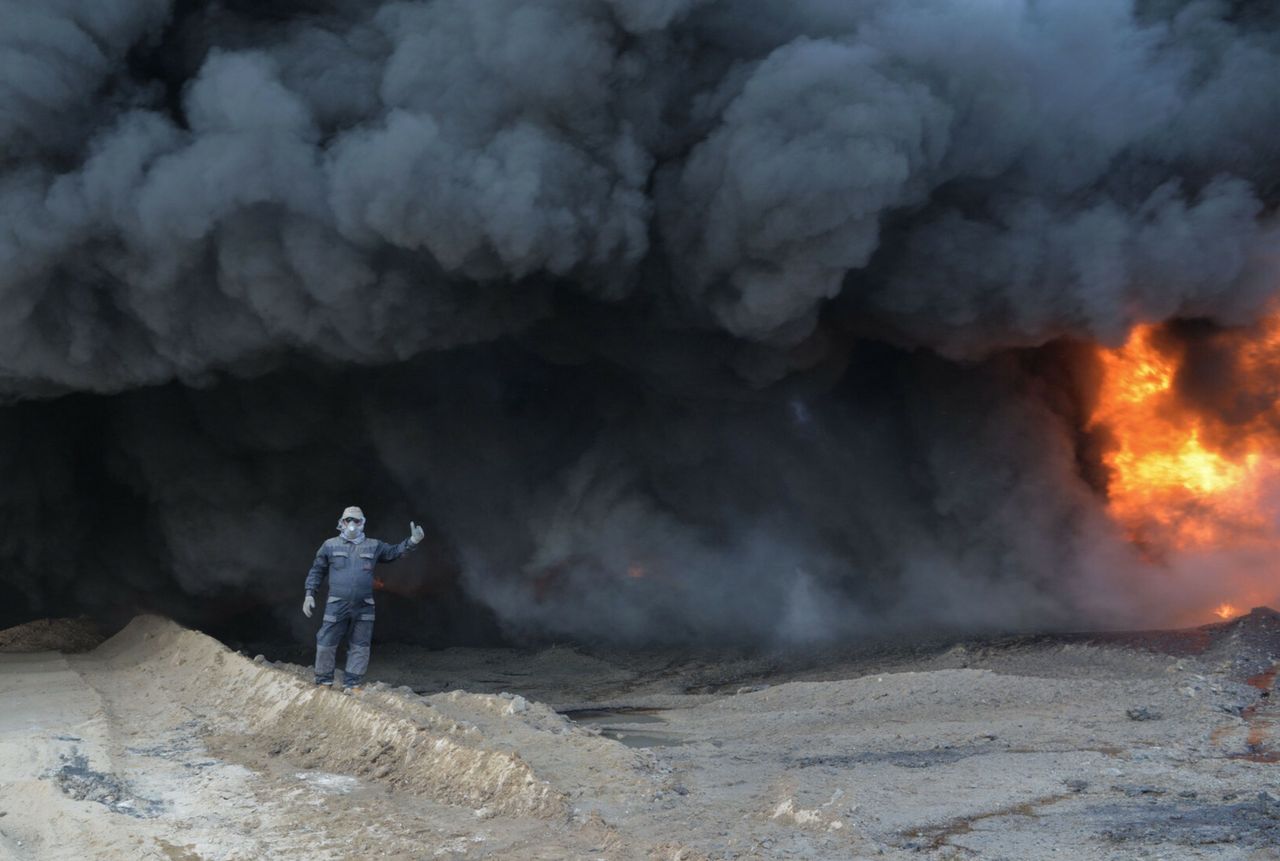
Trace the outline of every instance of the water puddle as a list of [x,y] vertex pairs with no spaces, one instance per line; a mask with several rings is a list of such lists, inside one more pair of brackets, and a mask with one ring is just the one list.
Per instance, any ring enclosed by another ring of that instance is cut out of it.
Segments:
[[580,709],[563,712],[564,716],[583,726],[596,727],[602,736],[618,741],[629,747],[644,748],[678,746],[687,743],[688,739],[671,732],[665,732],[658,728],[668,723],[661,713],[666,710],[653,708],[622,708],[618,709]]

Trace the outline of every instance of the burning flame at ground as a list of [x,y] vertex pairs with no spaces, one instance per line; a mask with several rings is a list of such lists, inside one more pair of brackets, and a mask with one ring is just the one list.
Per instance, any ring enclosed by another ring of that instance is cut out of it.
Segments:
[[1092,424],[1105,426],[1113,440],[1103,459],[1110,472],[1108,491],[1111,513],[1125,526],[1134,541],[1153,553],[1163,548],[1184,549],[1213,546],[1266,528],[1258,516],[1257,501],[1263,479],[1274,470],[1270,458],[1264,457],[1264,449],[1272,447],[1270,438],[1244,435],[1230,453],[1205,445],[1207,419],[1181,403],[1174,384],[1181,358],[1173,345],[1160,347],[1155,326],[1138,327],[1123,348],[1103,351],[1104,380]]
[[[1275,402],[1280,381],[1280,315],[1255,330],[1211,331],[1189,341],[1151,324],[1137,327],[1122,348],[1100,350],[1104,376],[1090,427],[1106,431],[1104,458],[1108,473],[1108,510],[1150,562],[1159,562],[1172,553],[1249,549],[1273,552],[1280,571],[1280,528],[1273,500],[1280,499],[1280,411]],[[1210,370],[1208,387],[1216,409],[1192,403],[1179,386],[1193,342]],[[1262,583],[1220,597],[1261,602],[1275,599],[1278,578],[1269,572]],[[1240,615],[1233,604],[1224,602],[1211,612],[1224,619]]]

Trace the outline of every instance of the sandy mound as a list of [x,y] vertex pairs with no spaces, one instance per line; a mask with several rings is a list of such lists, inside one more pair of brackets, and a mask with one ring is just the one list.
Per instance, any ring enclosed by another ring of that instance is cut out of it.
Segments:
[[509,815],[560,816],[568,810],[562,794],[536,776],[520,755],[493,747],[476,728],[442,716],[433,709],[372,691],[355,697],[315,686],[292,674],[234,653],[212,638],[157,617],[143,615],[105,643],[93,655],[136,675],[141,696],[168,700],[207,717],[227,745],[254,747],[304,763],[312,761],[328,769],[382,782],[441,801]]
[[103,641],[102,634],[91,620],[81,617],[37,620],[0,631],[0,652],[18,653],[25,652],[57,651],[67,653],[76,653],[91,650]]

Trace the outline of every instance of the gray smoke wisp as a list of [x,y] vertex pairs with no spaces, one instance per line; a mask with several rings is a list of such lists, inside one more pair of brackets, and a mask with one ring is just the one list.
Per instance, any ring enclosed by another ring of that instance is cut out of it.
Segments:
[[1086,342],[1118,343],[1135,322],[1196,317],[1231,326],[1257,319],[1280,289],[1274,208],[1280,188],[1280,15],[1240,1],[1183,0],[957,3],[940,0],[440,0],[410,2],[190,0],[0,1],[0,437],[5,465],[0,571],[29,611],[143,602],[148,593],[178,607],[287,604],[337,509],[358,502],[386,540],[418,515],[431,525],[430,559],[406,564],[404,589],[481,607],[506,634],[627,641],[810,640],[901,628],[1121,624],[1151,616],[1158,592],[1118,576],[1135,558],[1107,517],[1083,416],[1090,389]]

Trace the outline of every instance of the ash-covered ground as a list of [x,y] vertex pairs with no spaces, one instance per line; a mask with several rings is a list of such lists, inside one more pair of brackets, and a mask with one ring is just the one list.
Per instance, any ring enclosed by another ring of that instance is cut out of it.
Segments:
[[243,652],[158,617],[139,617],[96,649],[76,654],[51,651],[50,632],[65,629],[74,648],[84,645],[76,625],[36,624],[0,633],[0,859],[318,859],[859,859],[1271,859],[1280,857],[1280,746],[1274,688],[1280,653],[1280,613],[1261,609],[1231,622],[1180,631],[868,643],[835,649],[761,653],[593,650],[563,645],[525,650],[377,645],[366,691],[349,696],[311,686],[305,655],[286,646],[236,644]]

